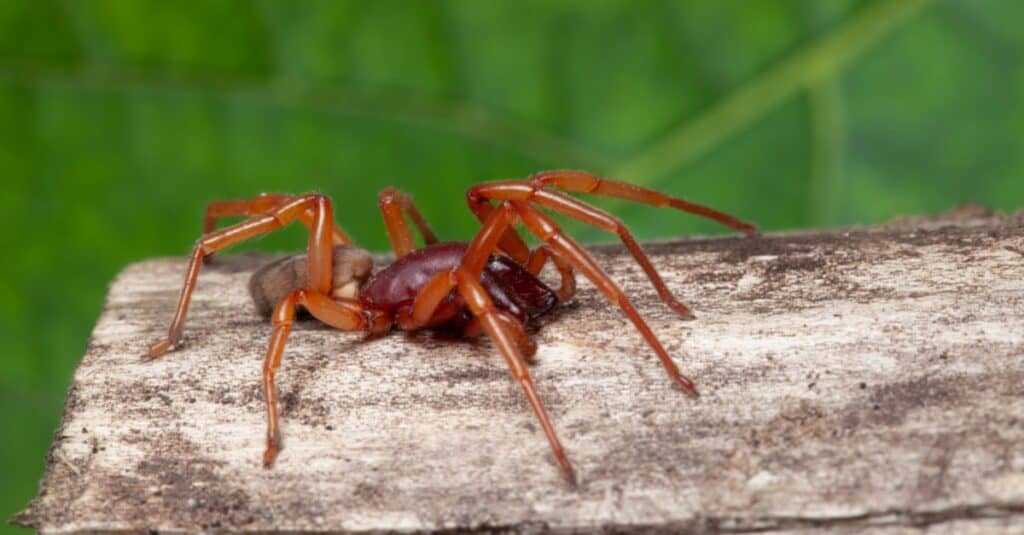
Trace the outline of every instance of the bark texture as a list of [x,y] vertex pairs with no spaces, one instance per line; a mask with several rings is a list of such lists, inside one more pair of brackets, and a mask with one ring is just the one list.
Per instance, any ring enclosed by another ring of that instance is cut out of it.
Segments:
[[221,257],[202,272],[180,350],[150,364],[137,359],[165,329],[173,311],[186,262],[179,258],[149,260],[130,266],[112,282],[108,301],[70,388],[62,427],[56,435],[39,496],[15,521],[47,533],[173,531],[326,532],[440,530],[741,532],[824,528],[847,531],[1021,532],[1024,521],[1024,213],[995,216],[968,209],[937,218],[906,220],[880,228],[772,235],[762,238],[695,239],[645,245],[672,288],[698,315],[697,321],[681,322],[660,302],[635,262],[617,246],[591,249],[631,297],[703,396],[693,401],[676,389],[626,318],[584,281],[576,299],[537,325],[538,363],[530,369],[580,476],[578,489],[564,483],[531,411],[490,342],[451,341],[426,332],[369,340],[304,320],[292,333],[279,379],[284,447],[274,470],[261,468],[265,418],[259,377],[270,327],[254,310],[246,289],[248,277],[267,257],[256,255]]

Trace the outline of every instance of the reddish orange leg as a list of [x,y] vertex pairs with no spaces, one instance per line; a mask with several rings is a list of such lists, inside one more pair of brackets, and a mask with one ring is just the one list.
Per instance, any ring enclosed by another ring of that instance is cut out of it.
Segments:
[[697,391],[693,382],[682,374],[650,328],[622,290],[604,271],[589,254],[573,240],[565,235],[550,217],[545,215],[537,209],[522,201],[510,201],[529,230],[539,238],[544,241],[595,284],[613,304],[617,304],[633,323],[660,359],[669,376],[689,394],[696,397]]
[[333,258],[332,243],[333,211],[330,200],[322,195],[311,194],[294,198],[272,209],[268,213],[205,235],[198,242],[193,250],[177,308],[166,338],[152,345],[143,359],[148,360],[159,357],[173,347],[178,340],[184,323],[190,301],[204,257],[216,251],[246,240],[275,230],[302,216],[308,211],[313,212],[310,228],[308,247],[308,282],[311,288],[323,293],[330,293],[333,275]]
[[[253,198],[244,200],[221,200],[211,202],[207,207],[204,223],[204,235],[215,231],[217,223],[219,218],[246,216],[250,217],[265,214],[284,203],[295,199],[295,196],[280,194],[262,194]],[[335,245],[348,245],[352,243],[351,238],[336,224],[332,230],[332,238]],[[312,224],[314,214],[311,210],[307,210],[298,217],[308,229]]]
[[556,292],[559,300],[564,302],[574,295],[576,287],[576,282],[574,272],[571,264],[569,263],[556,252],[548,246],[543,245],[538,247],[530,254],[528,262],[526,264],[526,269],[532,274],[536,276],[543,270],[544,266],[549,259],[553,262],[559,272],[561,279],[560,286]]
[[407,215],[414,223],[427,245],[436,244],[438,240],[409,195],[394,188],[388,187],[381,191],[378,198],[378,203],[384,218],[388,237],[398,258],[415,250],[415,241],[403,215]]
[[[518,234],[514,227],[510,226],[504,233],[498,243],[498,248],[507,254],[518,263],[525,266],[529,262],[531,255],[529,247]],[[469,189],[467,193],[467,204],[480,223],[484,224],[495,209],[490,200],[479,193],[478,186]]]
[[[526,332],[523,324],[510,315],[499,309],[495,313],[497,317],[507,329],[509,335],[514,339],[519,350],[526,360],[531,364],[535,363],[534,357],[537,351],[537,344]],[[485,332],[484,325],[479,317],[474,317],[464,329],[462,334],[466,338],[476,338]]]
[[[442,272],[429,281],[416,296],[411,307],[399,309],[396,318],[397,325],[406,332],[433,325],[439,325],[453,318],[460,311],[448,300],[451,290],[457,285],[450,272]],[[506,313],[498,311],[498,318],[506,325],[522,353],[529,359],[536,353],[537,345],[526,333],[524,327],[518,320]],[[465,328],[463,335],[470,338],[478,336],[484,331],[478,318],[473,318]]]
[[[547,260],[552,260],[561,275],[561,285],[556,293],[560,301],[567,301],[575,292],[575,278],[571,266],[562,259],[547,246],[541,246],[531,252],[514,227],[509,227],[499,241],[498,248],[522,265],[535,276],[540,274]],[[468,204],[471,210],[481,223],[485,222],[495,208],[486,197],[481,196],[477,188],[472,188],[467,195]]]
[[486,291],[478,280],[491,253],[516,216],[510,204],[505,204],[491,212],[487,220],[466,252],[460,265],[455,271],[446,271],[438,274],[424,285],[414,300],[410,311],[404,313],[399,325],[405,330],[427,325],[433,318],[435,313],[443,304],[453,288],[457,287],[479,324],[501,351],[514,377],[520,385],[532,407],[548,439],[558,464],[569,479],[574,482],[573,469],[555,432],[553,426],[526,368],[524,353],[531,354],[536,351],[536,346],[525,334],[518,322],[496,308]]
[[709,207],[664,194],[655,190],[617,181],[599,178],[587,172],[571,170],[551,170],[537,173],[528,178],[528,182],[540,190],[550,185],[567,191],[585,193],[618,198],[646,204],[657,207],[669,207],[710,219],[751,236],[759,234],[757,227],[733,216]]
[[299,290],[291,293],[279,302],[273,314],[273,331],[266,355],[263,368],[263,387],[266,406],[267,428],[266,448],[263,458],[264,468],[271,468],[281,447],[277,408],[276,374],[280,366],[284,348],[294,320],[296,306],[301,305],[320,321],[342,331],[364,330],[378,333],[383,332],[390,328],[390,321],[381,313],[363,308],[357,301],[344,299],[334,300],[314,290]]
[[575,482],[573,468],[557,435],[527,369],[525,359],[520,349],[521,343],[517,341],[517,334],[509,330],[508,324],[501,319],[501,312],[494,305],[489,295],[478,280],[491,253],[516,219],[516,215],[511,203],[502,203],[492,211],[466,252],[460,265],[453,274],[447,273],[448,284],[455,283],[474,316],[480,319],[483,328],[501,352],[507,363],[511,372],[526,396],[549,442],[556,460],[568,480]]
[[459,269],[456,273],[460,293],[465,297],[470,309],[476,317],[480,319],[484,329],[501,352],[512,374],[526,396],[549,442],[556,460],[564,474],[571,482],[575,483],[575,476],[573,468],[557,435],[546,410],[528,371],[526,361],[520,350],[514,334],[509,332],[506,324],[499,318],[500,312],[494,305],[486,291],[476,279],[477,275],[472,275]]
[[480,197],[501,200],[512,200],[535,203],[619,236],[621,240],[645,272],[663,302],[684,319],[694,319],[694,316],[687,306],[676,299],[627,227],[619,220],[605,212],[561,193],[539,189],[534,185],[521,182],[497,182],[474,187]]
[[223,218],[245,216],[249,217],[266,213],[284,201],[292,199],[291,195],[277,194],[261,194],[253,198],[238,200],[216,200],[209,203],[205,212],[203,233],[207,234],[216,230],[218,220]]

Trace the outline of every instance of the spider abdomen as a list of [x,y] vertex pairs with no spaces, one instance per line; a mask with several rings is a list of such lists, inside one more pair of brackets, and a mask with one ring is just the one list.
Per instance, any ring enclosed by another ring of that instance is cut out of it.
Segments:
[[[265,317],[270,317],[276,305],[291,292],[308,287],[307,274],[308,258],[305,253],[281,258],[265,265],[254,272],[249,281],[249,291],[258,313]],[[355,298],[359,288],[370,275],[372,268],[372,257],[367,251],[348,245],[338,245],[333,247],[333,263],[332,297],[340,297]]]

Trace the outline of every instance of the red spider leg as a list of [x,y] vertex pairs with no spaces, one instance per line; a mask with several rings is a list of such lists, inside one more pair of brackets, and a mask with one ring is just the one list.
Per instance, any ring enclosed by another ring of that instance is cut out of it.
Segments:
[[453,282],[458,285],[459,292],[465,299],[472,313],[481,320],[484,329],[501,352],[511,371],[527,398],[547,437],[557,462],[570,481],[575,481],[574,472],[526,367],[526,362],[512,333],[499,317],[500,312],[494,305],[489,295],[478,280],[491,253],[517,217],[511,204],[503,203],[494,209],[468,248],[459,267],[455,270]]
[[388,187],[381,191],[378,197],[379,206],[384,218],[388,237],[396,254],[396,257],[402,257],[416,249],[414,239],[403,214],[407,215],[417,227],[426,244],[430,245],[439,241],[421,214],[410,196],[392,187]]
[[535,185],[518,181],[512,182],[497,182],[476,186],[479,195],[485,198],[517,200],[535,203],[619,236],[621,240],[645,272],[663,302],[684,319],[694,319],[694,316],[687,306],[676,299],[629,230],[621,221],[607,213],[562,193],[540,189]]
[[[529,260],[531,253],[529,248],[512,226],[503,235],[499,241],[498,248],[503,251],[521,265],[526,265]],[[495,209],[489,199],[483,197],[477,193],[477,188],[473,187],[467,191],[467,202],[469,207],[481,224],[485,223]]]
[[571,482],[575,483],[575,476],[573,468],[560,442],[527,368],[527,363],[518,346],[513,334],[509,333],[505,324],[499,319],[500,313],[480,283],[471,275],[459,269],[456,273],[460,293],[464,295],[471,310],[476,317],[480,318],[484,329],[501,352],[513,376],[519,384],[534,411],[549,442],[554,456],[564,474]]
[[572,265],[547,245],[543,245],[536,248],[531,254],[526,265],[526,269],[532,274],[536,276],[540,274],[545,264],[549,259],[554,263],[560,274],[561,280],[560,286],[556,292],[559,300],[564,302],[574,295],[576,287],[576,282]]
[[710,219],[751,236],[759,235],[757,227],[733,216],[706,206],[670,196],[655,190],[613,180],[599,178],[589,173],[572,170],[553,170],[537,173],[528,178],[529,182],[539,189],[552,185],[567,191],[593,194],[603,196],[614,197],[659,207],[667,206]]
[[[443,325],[454,318],[464,310],[453,300],[449,298],[455,285],[447,271],[437,275],[422,288],[415,299],[412,306],[398,309],[395,318],[395,324],[404,331],[411,331],[426,327]],[[516,339],[518,347],[528,359],[535,355],[537,348],[536,344],[527,334],[523,324],[511,315],[499,310],[498,316],[508,327]],[[461,330],[464,338],[476,338],[484,332],[478,318],[473,317]]]
[[[412,306],[407,318],[399,326],[406,330],[412,330],[429,324],[436,310],[447,297],[457,283],[447,271],[436,275],[422,287],[414,299]],[[498,224],[485,222],[474,241],[470,246],[464,258],[468,257],[469,251],[474,250],[474,246],[478,241],[491,246],[480,259],[478,254],[474,254],[472,266],[464,266],[470,273],[481,274],[495,246],[509,225],[504,228],[498,228]],[[498,210],[489,212],[488,222],[497,217],[515,217],[508,206]]]
[[344,299],[334,300],[314,290],[298,290],[291,293],[278,303],[273,314],[273,332],[268,347],[263,368],[263,385],[266,408],[267,426],[266,447],[263,459],[263,466],[267,468],[271,467],[280,449],[280,432],[278,424],[277,397],[275,378],[281,363],[284,348],[292,326],[296,305],[301,305],[320,321],[337,329],[345,331],[354,331],[365,330],[374,333],[385,332],[391,327],[384,314],[365,308],[356,301]]
[[[254,198],[241,200],[217,200],[208,204],[204,221],[204,235],[216,230],[217,220],[224,217],[252,216],[261,215],[286,202],[294,199],[294,196],[281,194],[262,194]],[[352,243],[351,238],[336,224],[332,230],[333,236],[334,245],[348,245]],[[306,210],[298,217],[307,228],[311,228],[314,215],[312,210]]]
[[564,234],[554,221],[539,210],[522,201],[511,201],[525,225],[531,232],[551,246],[586,276],[612,303],[617,304],[636,327],[660,359],[669,376],[689,394],[697,397],[697,391],[693,382],[682,374],[650,328],[622,290],[604,271],[589,254],[573,240]]
[[[532,364],[535,362],[534,357],[537,351],[537,344],[526,332],[523,324],[510,315],[499,309],[495,312],[497,317],[507,329],[509,333],[514,339],[519,350],[527,361]],[[463,330],[462,335],[467,338],[476,338],[485,332],[481,319],[478,317],[473,317]]]
[[[509,225],[498,241],[498,248],[523,265],[534,275],[538,275],[550,256],[561,274],[561,284],[556,294],[560,301],[566,301],[575,291],[575,278],[569,265],[559,258],[548,248],[543,246],[532,252],[513,227]],[[506,321],[516,338],[519,348],[528,359],[532,359],[537,349],[536,344],[525,332],[521,324],[501,313],[500,318]],[[472,188],[467,198],[471,210],[482,223],[486,223],[495,209],[488,200],[474,194]],[[474,318],[465,328],[463,334],[468,337],[478,337],[483,331],[479,318]]]
[[265,213],[281,203],[294,197],[289,195],[279,194],[261,194],[253,198],[236,200],[219,200],[211,201],[207,206],[204,221],[204,234],[216,231],[217,220],[222,218],[244,216],[252,216]]
[[[461,310],[454,305],[449,298],[451,291],[456,285],[449,272],[442,272],[435,276],[422,288],[414,299],[412,306],[399,309],[396,314],[395,322],[401,330],[412,331],[425,327],[441,325],[454,318]],[[536,343],[528,336],[522,324],[513,317],[499,310],[498,316],[507,326],[516,340],[517,346],[528,359],[535,354],[537,349]],[[478,337],[483,331],[477,318],[473,318],[463,330],[463,336],[470,338]]]
[[435,311],[445,302],[456,283],[450,272],[445,271],[437,274],[421,288],[414,299],[408,315],[403,314],[399,321],[399,327],[408,331],[414,330],[428,325],[434,317]]
[[187,270],[185,280],[177,308],[166,338],[154,344],[142,358],[146,360],[157,358],[171,348],[179,339],[190,301],[204,257],[216,251],[259,235],[273,231],[300,217],[308,210],[313,211],[308,244],[308,283],[310,288],[325,293],[330,293],[333,275],[333,258],[331,229],[333,225],[333,211],[330,200],[322,195],[312,194],[298,197],[272,209],[267,213],[205,235],[200,239],[193,250]]
[[[575,278],[573,274],[572,267],[549,248],[545,246],[541,246],[531,252],[514,227],[510,227],[504,234],[499,242],[498,248],[526,268],[535,276],[540,274],[547,260],[551,259],[560,273],[561,285],[557,292],[560,301],[564,301],[570,298],[575,292]],[[467,201],[471,210],[481,223],[485,222],[494,208],[488,199],[480,195],[476,188],[471,188],[467,194]]]

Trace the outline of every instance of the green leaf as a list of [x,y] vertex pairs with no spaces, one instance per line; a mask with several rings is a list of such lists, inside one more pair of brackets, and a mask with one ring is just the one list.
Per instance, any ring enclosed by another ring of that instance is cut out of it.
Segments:
[[6,65],[16,64],[65,66],[77,64],[83,56],[80,41],[75,37],[71,28],[71,22],[61,9],[58,0],[37,0],[35,1],[16,1],[0,2],[0,60]]

